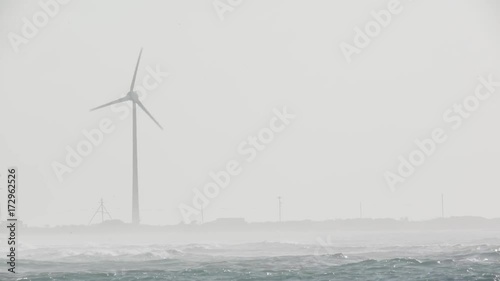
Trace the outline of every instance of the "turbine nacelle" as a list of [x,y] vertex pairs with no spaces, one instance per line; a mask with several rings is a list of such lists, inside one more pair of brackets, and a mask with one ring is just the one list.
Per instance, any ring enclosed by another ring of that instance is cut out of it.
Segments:
[[139,97],[137,92],[135,91],[129,91],[126,96],[127,97],[132,101],[137,102],[135,103],[139,102]]

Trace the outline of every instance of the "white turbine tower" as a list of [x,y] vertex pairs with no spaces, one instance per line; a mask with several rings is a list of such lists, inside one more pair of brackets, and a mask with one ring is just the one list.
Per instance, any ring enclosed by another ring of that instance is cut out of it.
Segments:
[[91,111],[105,107],[115,104],[128,101],[132,101],[133,115],[133,174],[132,197],[132,224],[139,224],[140,220],[139,211],[138,176],[137,144],[137,128],[136,107],[137,104],[161,129],[163,129],[161,126],[154,118],[144,106],[139,99],[136,91],[134,91],[134,87],[138,68],[142,53],[142,49],[141,49],[137,62],[129,92],[123,97],[90,110]]

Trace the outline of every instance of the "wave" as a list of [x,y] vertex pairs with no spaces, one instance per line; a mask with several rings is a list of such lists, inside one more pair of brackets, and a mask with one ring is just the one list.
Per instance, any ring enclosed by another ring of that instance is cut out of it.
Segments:
[[[221,244],[147,245],[107,245],[87,244],[80,246],[44,246],[24,245],[18,256],[22,259],[23,276],[27,280],[71,279],[80,281],[99,280],[224,280],[331,280],[500,280],[497,267],[500,262],[500,246],[485,244],[471,245],[430,245],[404,246],[400,245],[375,247],[360,246],[352,247],[338,247],[334,245],[327,245],[328,249],[318,250],[326,245],[273,242],[269,242],[225,245]],[[5,263],[5,259],[0,257],[0,263]]]
[[80,246],[47,246],[21,245],[19,249],[19,255],[23,260],[44,261],[80,262],[103,261],[134,261],[177,260],[190,260],[197,261],[210,259],[215,260],[266,258],[280,258],[295,257],[331,265],[375,260],[393,264],[402,263],[413,264],[447,262],[481,262],[485,263],[500,262],[500,246],[484,244],[478,245],[430,245],[381,247],[377,248],[369,247],[340,247],[320,245],[277,242],[261,242],[226,245],[220,244],[201,244],[167,245],[156,244],[148,245],[109,245],[87,244]]

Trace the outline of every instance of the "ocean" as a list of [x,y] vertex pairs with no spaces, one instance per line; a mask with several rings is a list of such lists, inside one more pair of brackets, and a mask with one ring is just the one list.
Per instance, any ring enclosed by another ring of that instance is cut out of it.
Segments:
[[0,274],[0,280],[30,280],[34,281],[57,280],[87,281],[102,280],[118,281],[147,280],[333,280],[488,280],[500,280],[500,241],[493,239],[485,240],[470,244],[438,243],[430,243],[418,245],[407,245],[387,242],[363,247],[362,243],[337,245],[328,237],[324,237],[311,244],[287,242],[265,242],[230,244],[191,244],[173,245],[159,244],[127,245],[103,245],[91,243],[74,246],[63,245],[44,246],[22,245],[16,266],[18,274],[7,274],[5,265]]

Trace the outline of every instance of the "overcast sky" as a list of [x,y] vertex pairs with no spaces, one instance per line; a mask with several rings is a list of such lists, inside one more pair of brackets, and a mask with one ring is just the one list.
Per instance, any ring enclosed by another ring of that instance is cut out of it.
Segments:
[[[241,162],[242,171],[205,209],[205,221],[223,217],[243,217],[250,221],[277,220],[277,196],[282,195],[284,220],[350,218],[359,217],[359,202],[363,202],[363,216],[422,219],[441,216],[441,194],[445,194],[446,215],[500,216],[500,91],[483,101],[459,129],[452,131],[442,116],[446,110],[474,93],[480,77],[492,74],[500,80],[499,6],[493,1],[418,1],[400,0],[402,10],[348,63],[339,46],[343,42],[354,45],[355,27],[363,28],[372,18],[370,12],[386,9],[389,1],[269,0],[244,1],[220,18],[211,0],[135,1],[74,0],[65,5],[16,53],[9,37],[11,32],[21,35],[25,17],[30,19],[42,9],[37,1],[2,0],[0,4],[0,157],[1,193],[5,196],[6,168],[12,165],[19,166],[19,213],[28,225],[87,224],[102,197],[113,218],[129,222],[131,217],[132,119],[108,108],[92,112],[88,110],[127,94],[140,47],[144,48],[137,78],[141,83],[151,68],[170,73],[142,101],[165,130],[159,130],[143,111],[138,112],[139,186],[142,223],[175,224],[182,220],[179,203],[191,204],[194,188],[202,189],[210,181],[209,172],[222,170],[231,159]],[[399,154],[405,157],[416,148],[414,140],[430,137],[433,129],[445,128],[448,139],[403,183],[393,192],[388,186],[383,173],[397,170]],[[54,161],[65,165],[66,146],[74,148],[85,138],[81,131],[97,129],[102,119],[110,119],[114,128],[71,173],[65,173],[59,181],[53,168]],[[282,110],[284,106],[296,116],[250,163],[236,150],[239,144],[269,125],[274,109]],[[5,218],[5,202],[3,198],[0,207]]]

